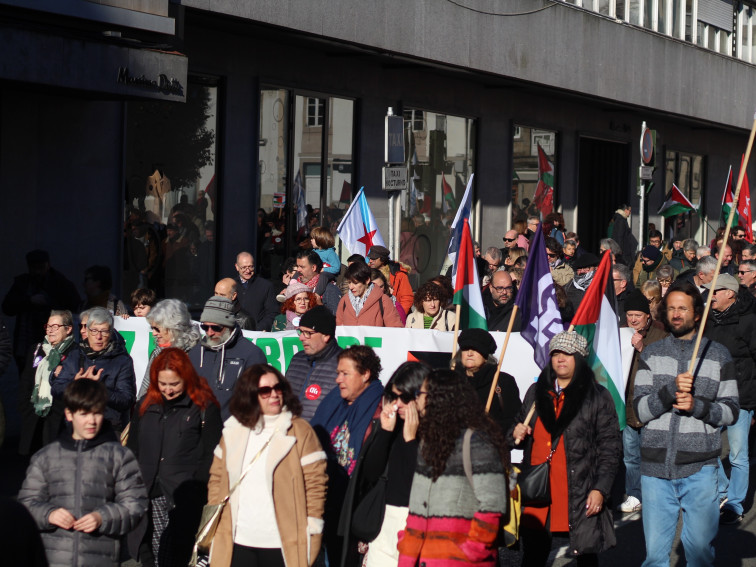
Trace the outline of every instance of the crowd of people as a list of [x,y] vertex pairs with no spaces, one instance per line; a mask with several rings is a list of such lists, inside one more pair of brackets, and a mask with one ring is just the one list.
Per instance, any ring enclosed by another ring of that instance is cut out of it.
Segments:
[[[226,502],[209,555],[198,562],[214,566],[327,564],[333,566],[497,565],[501,525],[507,518],[512,456],[526,468],[549,461],[549,502],[523,503],[520,542],[523,566],[546,565],[553,534],[569,535],[568,553],[581,565],[598,565],[598,554],[616,544],[612,513],[642,513],[648,566],[667,565],[679,511],[683,510],[682,540],[689,563],[712,566],[717,525],[741,522],[749,475],[748,439],[756,400],[756,274],[756,246],[744,241],[742,228],[705,246],[677,236],[667,244],[655,229],[640,250],[629,228],[630,207],[620,206],[595,253],[584,249],[558,213],[519,220],[503,237],[503,248],[474,246],[488,330],[462,329],[449,368],[434,368],[423,362],[406,362],[383,385],[381,360],[370,346],[339,347],[335,328],[350,325],[452,331],[456,322],[451,279],[442,274],[412,289],[409,266],[391,260],[389,249],[379,245],[340,264],[328,228],[312,228],[311,246],[286,261],[277,281],[260,277],[250,252],[237,254],[234,275],[217,281],[195,324],[185,303],[140,287],[130,296],[130,310],[113,293],[109,269],[95,266],[87,270],[84,301],[42,250],[27,255],[29,273],[18,277],[2,304],[5,314],[17,317],[12,353],[19,368],[22,429],[18,452],[31,460],[19,497],[41,534],[48,565],[116,565],[131,556],[145,566],[188,565],[204,505]],[[621,431],[612,395],[596,381],[585,337],[568,329],[549,341],[549,363],[522,396],[514,376],[498,368],[496,341],[489,331],[506,331],[536,231],[542,231],[561,316],[567,327],[593,278],[603,254],[611,254],[615,306],[619,324],[633,329],[633,354],[625,391],[627,426]],[[242,330],[297,331],[301,345],[283,373],[269,364],[261,348],[243,337]],[[114,317],[146,317],[155,343],[144,376],[138,376]],[[712,307],[693,374],[687,370],[707,294]],[[727,431],[730,453],[724,464],[720,458],[722,429]],[[611,502],[617,483],[625,489],[623,500]],[[711,284],[721,254],[722,262],[714,290]]]

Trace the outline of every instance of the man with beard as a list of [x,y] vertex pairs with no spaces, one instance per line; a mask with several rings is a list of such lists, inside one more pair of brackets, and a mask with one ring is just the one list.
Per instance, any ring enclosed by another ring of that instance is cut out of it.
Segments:
[[188,353],[191,361],[198,374],[206,379],[221,407],[221,413],[224,421],[231,415],[228,407],[235,383],[245,369],[255,364],[266,364],[266,358],[261,349],[243,337],[241,330],[235,319],[232,302],[224,296],[213,296],[206,303],[200,317],[201,327],[206,334]]
[[696,287],[689,282],[681,281],[673,284],[662,300],[661,313],[663,322],[671,335],[644,348],[635,381],[633,408],[639,421],[644,424],[641,436],[641,489],[645,501],[655,503],[643,509],[643,523],[647,554],[644,566],[668,565],[671,546],[674,541],[679,513],[683,511],[682,541],[687,561],[692,565],[714,565],[713,541],[717,534],[719,519],[719,508],[717,484],[717,460],[721,450],[720,427],[734,424],[740,414],[735,368],[727,348],[709,339],[702,340],[691,375],[688,370],[695,345],[696,333],[704,308],[704,302]]
[[715,290],[711,291],[712,281],[704,285],[712,294],[710,319],[706,327],[706,337],[723,345],[730,351],[736,369],[740,410],[735,423],[726,428],[730,448],[729,459],[731,466],[731,473],[729,481],[720,462],[719,464],[719,500],[723,505],[720,524],[738,524],[743,519],[743,503],[749,486],[749,433],[756,403],[756,315],[753,311],[754,298],[746,291],[741,289],[736,279],[728,274],[722,274],[717,278]]
[[323,262],[320,256],[313,250],[302,250],[296,256],[296,269],[299,274],[297,281],[305,285],[318,296],[331,313],[335,315],[336,309],[341,298],[341,293],[334,282],[336,277],[334,274],[323,272]]
[[591,253],[585,253],[575,261],[574,266],[575,274],[572,280],[568,282],[564,289],[568,299],[572,304],[576,311],[586,291],[592,280],[596,270],[601,260],[595,255]]
[[[482,292],[482,296],[487,320],[488,330],[506,332],[516,296],[516,291],[510,274],[504,270],[498,270],[493,273],[489,287]],[[521,327],[520,314],[518,310],[512,329],[513,332],[519,332]]]

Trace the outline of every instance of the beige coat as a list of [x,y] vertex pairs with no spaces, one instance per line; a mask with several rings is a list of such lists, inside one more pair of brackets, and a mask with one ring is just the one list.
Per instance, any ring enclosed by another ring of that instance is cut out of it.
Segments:
[[[327,479],[326,468],[326,456],[312,428],[304,419],[292,417],[291,413],[284,411],[279,419],[279,430],[275,432],[268,448],[266,467],[267,486],[272,486],[275,514],[282,545],[284,560],[287,567],[307,567],[313,564],[319,552],[321,545]],[[228,493],[230,485],[236,482],[242,473],[242,462],[251,430],[232,417],[226,421],[221,441],[216,449],[208,486],[208,504],[218,504]],[[237,489],[232,494],[224,510],[212,545],[210,559],[213,567],[228,567],[231,563],[234,533],[239,504]]]
[[[431,324],[430,330],[449,331],[453,331],[456,319],[456,312],[442,308],[434,318]],[[407,318],[405,328],[411,328],[424,329],[424,313],[416,310],[408,315]]]

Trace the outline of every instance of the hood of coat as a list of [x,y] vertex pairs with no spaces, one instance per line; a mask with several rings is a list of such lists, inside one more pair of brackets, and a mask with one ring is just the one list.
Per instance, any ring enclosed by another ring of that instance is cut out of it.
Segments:
[[59,435],[58,440],[65,449],[76,451],[79,447],[82,451],[88,451],[107,442],[117,442],[119,439],[111,425],[107,419],[103,419],[102,425],[97,435],[92,440],[74,440],[72,426],[70,422],[66,421],[65,428]]

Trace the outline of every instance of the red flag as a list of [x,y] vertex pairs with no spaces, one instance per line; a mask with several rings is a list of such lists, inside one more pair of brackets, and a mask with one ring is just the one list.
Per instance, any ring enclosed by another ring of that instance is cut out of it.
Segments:
[[[752,221],[750,199],[750,191],[747,176],[747,172],[744,175],[738,200],[737,212],[739,217],[739,225],[744,228],[746,235],[746,240],[753,243]],[[744,154],[741,160],[741,169],[745,166],[744,161]]]
[[342,189],[339,201],[341,203],[345,203],[349,204],[352,200],[352,188],[350,183],[345,179],[343,183]]
[[545,153],[538,143],[538,181],[534,198],[534,203],[542,213],[544,217],[553,211],[553,199],[554,169],[553,164],[549,162]]
[[599,317],[602,301],[607,285],[608,280],[612,272],[612,264],[611,255],[608,250],[605,251],[600,263],[586,292],[576,311],[571,323],[574,326],[595,324]]
[[429,193],[421,193],[422,197],[422,206],[419,211],[420,214],[426,214],[430,215],[432,210],[431,203],[431,197]]

